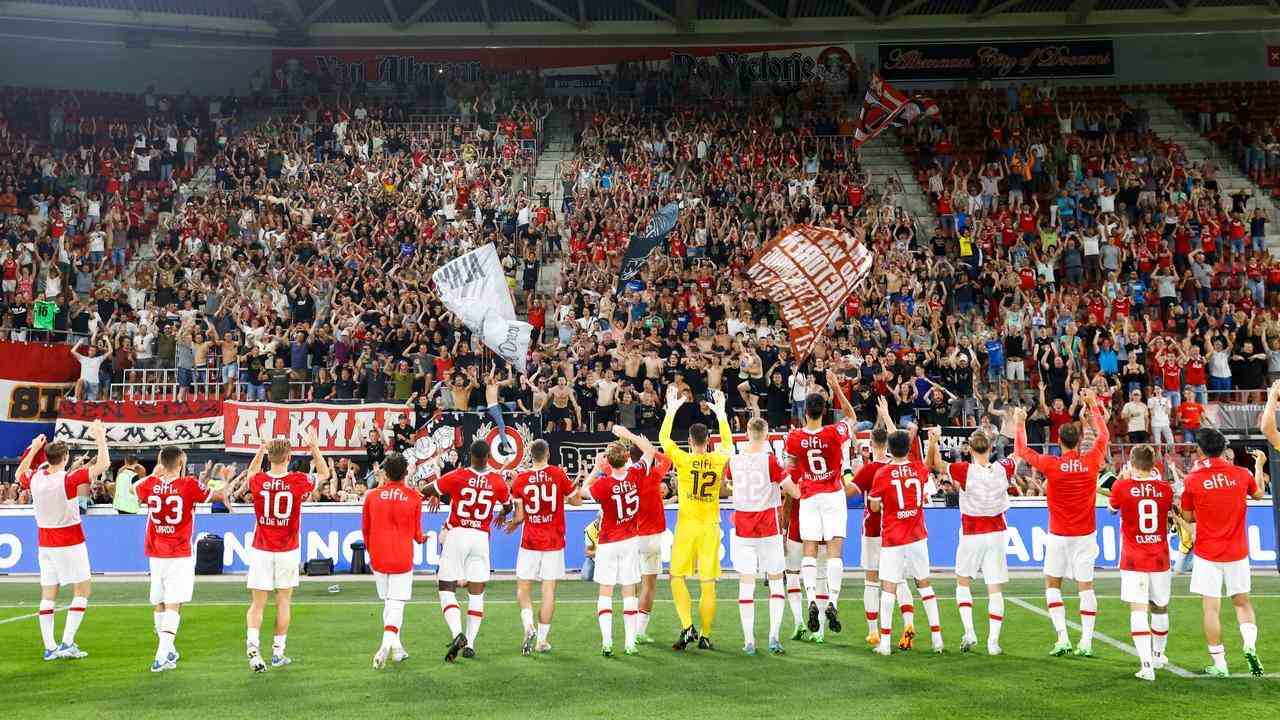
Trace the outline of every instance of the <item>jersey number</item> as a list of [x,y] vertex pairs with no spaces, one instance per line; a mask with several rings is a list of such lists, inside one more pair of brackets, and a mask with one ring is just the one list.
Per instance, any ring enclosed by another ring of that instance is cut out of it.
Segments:
[[694,488],[693,494],[695,499],[708,500],[713,499],[712,490],[719,478],[718,472],[706,471],[701,473],[694,473]]
[[822,450],[818,448],[812,448],[807,451],[806,455],[810,471],[815,475],[820,476],[825,476],[829,470]]
[[488,517],[493,509],[493,492],[487,489],[478,491],[471,487],[467,486],[460,489],[459,493],[460,497],[457,510],[458,516],[479,520]]
[[540,484],[538,485],[529,485],[524,488],[525,500],[525,513],[531,515],[543,513],[542,505],[546,502],[548,512],[555,512],[558,498],[555,487],[549,484]]
[[905,501],[904,492],[904,484],[908,491],[914,486],[914,491],[915,503],[909,507],[920,508],[923,504],[923,489],[920,481],[916,478],[907,478],[905,483],[895,477],[891,482],[897,494],[898,508],[903,509],[908,507]]
[[[163,497],[151,494],[148,499],[148,512],[151,522],[156,524],[175,525],[180,524],[183,514],[183,508],[184,502],[182,497],[173,495]],[[160,513],[167,507],[169,514],[162,517]]]
[[263,517],[279,520],[287,520],[291,518],[294,501],[293,494],[285,492],[274,492],[263,490],[259,493],[263,499]]
[[613,497],[615,503],[617,516],[618,520],[623,521],[629,520],[638,513],[639,505],[638,493],[634,490],[629,490],[623,494],[615,494]]
[[1137,502],[1138,525],[1139,531],[1143,534],[1153,534],[1157,532],[1159,519],[1158,510],[1158,506],[1155,500],[1151,499],[1144,499]]

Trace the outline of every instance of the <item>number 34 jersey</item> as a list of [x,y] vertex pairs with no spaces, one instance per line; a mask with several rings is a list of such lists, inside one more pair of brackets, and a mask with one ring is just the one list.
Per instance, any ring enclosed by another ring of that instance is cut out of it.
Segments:
[[477,472],[469,468],[459,468],[441,477],[435,484],[440,494],[447,494],[450,498],[450,514],[446,524],[446,528],[469,528],[488,533],[493,519],[510,497],[508,486],[497,472]]
[[286,552],[299,548],[301,505],[316,487],[314,478],[307,473],[293,472],[277,477],[265,472],[259,472],[250,479],[249,487],[253,500],[256,523],[252,545],[255,549],[271,552]]
[[153,558],[177,558],[190,557],[192,553],[193,517],[196,503],[207,502],[212,492],[196,478],[189,476],[167,479],[151,476],[138,483],[134,490],[141,506],[147,509],[148,520],[144,546],[145,556]]

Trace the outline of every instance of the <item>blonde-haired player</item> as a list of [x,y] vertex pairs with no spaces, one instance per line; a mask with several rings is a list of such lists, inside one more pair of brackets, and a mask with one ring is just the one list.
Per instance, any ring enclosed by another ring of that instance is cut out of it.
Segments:
[[[683,629],[672,649],[681,650],[695,641],[701,649],[712,649],[710,636],[716,608],[715,582],[720,573],[720,501],[724,468],[730,456],[726,450],[708,451],[709,435],[705,425],[697,422],[689,428],[689,452],[679,448],[671,438],[675,415],[685,399],[678,392],[669,399],[659,437],[662,450],[670,457],[677,472],[678,494],[677,524],[669,568],[673,599]],[[732,442],[723,393],[716,390],[712,398],[711,406],[717,418],[723,446]],[[695,566],[701,583],[699,611],[702,628],[701,636],[692,619],[692,599],[684,578],[694,574]]]
[[800,492],[768,445],[767,438],[768,426],[763,419],[754,416],[747,425],[748,443],[742,452],[734,452],[731,443],[728,448],[732,453],[725,474],[726,482],[730,485],[734,511],[733,520],[734,531],[731,540],[733,566],[739,577],[738,600],[744,639],[744,653],[755,655],[754,629],[754,589],[757,575],[762,573],[767,576],[770,594],[768,648],[774,655],[784,652],[779,637],[786,601],[784,593],[783,572],[785,568],[783,540],[779,518],[782,491],[797,500]]

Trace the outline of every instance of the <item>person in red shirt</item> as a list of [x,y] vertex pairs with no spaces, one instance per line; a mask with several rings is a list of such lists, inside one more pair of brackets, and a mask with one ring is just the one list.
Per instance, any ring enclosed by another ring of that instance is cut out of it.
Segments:
[[[288,440],[273,437],[268,427],[263,426],[259,433],[261,443],[248,468],[249,488],[254,506],[255,528],[248,556],[247,585],[251,592],[251,604],[246,616],[247,632],[246,642],[250,668],[255,672],[266,672],[266,665],[259,652],[260,628],[269,593],[275,592],[276,606],[271,662],[274,668],[290,664],[291,660],[285,653],[287,633],[290,622],[292,591],[298,584],[301,561],[300,543],[301,507],[321,482],[332,481],[331,492],[336,493],[336,478],[331,477],[329,466],[319,449],[313,429],[306,432],[305,441],[311,453],[314,474],[288,471],[292,450]],[[270,471],[261,472],[264,456],[269,462]]]
[[[34,517],[36,521],[41,594],[38,612],[38,620],[44,647],[43,660],[80,659],[88,656],[75,642],[75,636],[83,619],[91,589],[89,558],[77,500],[81,486],[92,484],[110,465],[104,425],[96,419],[90,429],[98,453],[93,463],[68,472],[66,466],[69,455],[69,447],[60,441],[47,444],[44,434],[36,436],[21,458],[15,476],[23,489],[30,491]],[[64,585],[73,585],[73,594],[60,644],[54,642],[54,610],[59,588]]]
[[374,670],[383,668],[389,656],[394,662],[401,662],[409,657],[400,640],[405,605],[412,597],[414,543],[425,544],[426,538],[422,530],[422,495],[404,483],[408,470],[407,460],[400,453],[390,453],[383,462],[382,469],[385,482],[365,495],[362,508],[362,536],[367,548],[379,598],[384,601],[382,642],[373,659]]
[[647,439],[617,424],[613,428],[615,436],[640,450],[640,460],[631,462],[628,448],[620,442],[611,443],[606,450],[608,472],[596,474],[589,491],[593,499],[600,504],[601,519],[595,560],[596,566],[594,577],[599,586],[597,602],[597,617],[602,639],[601,655],[609,657],[613,656],[612,635],[613,628],[612,599],[614,585],[621,585],[624,614],[624,654],[637,655],[636,635],[638,610],[636,588],[640,579],[640,566],[638,549],[638,521],[642,489],[649,481],[653,467],[654,447]]
[[1095,501],[1099,472],[1106,456],[1109,437],[1103,410],[1092,389],[1081,390],[1081,397],[1096,435],[1093,446],[1086,452],[1079,452],[1083,433],[1080,423],[1068,423],[1058,430],[1062,456],[1042,455],[1030,449],[1026,442],[1025,410],[1015,410],[1015,455],[1021,458],[1046,477],[1046,498],[1049,511],[1049,533],[1045,550],[1044,568],[1047,607],[1058,638],[1051,655],[1062,656],[1073,652],[1068,636],[1061,587],[1063,578],[1075,579],[1079,592],[1082,633],[1076,655],[1092,657],[1091,645],[1097,610],[1096,594],[1093,589],[1094,563],[1099,551],[1096,539]]
[[961,515],[961,534],[956,556],[957,604],[964,629],[961,647],[964,652],[976,646],[977,638],[973,622],[973,600],[971,586],[980,571],[987,586],[989,601],[989,631],[987,647],[989,655],[1001,655],[999,640],[1004,614],[1003,586],[1008,580],[1005,534],[1007,527],[1004,514],[1010,505],[1008,494],[1015,464],[1011,458],[993,462],[990,458],[991,438],[981,430],[974,431],[967,442],[972,462],[944,462],[939,451],[938,433],[930,431],[926,453],[926,462],[930,469],[949,478],[958,489]]
[[[879,613],[879,566],[881,547],[881,513],[874,512],[864,502],[861,544],[861,563],[865,576],[863,602],[868,628],[866,641],[869,646],[878,645],[880,636]],[[865,495],[870,493],[877,472],[888,463],[887,443],[890,425],[872,428],[870,439],[871,459],[859,468],[852,481],[857,490]],[[910,601],[910,591],[903,582],[895,592],[900,597],[906,592],[908,602],[899,604],[906,618],[906,607]],[[901,642],[908,645],[901,649],[910,649],[910,639],[905,631]],[[907,628],[914,634],[911,623],[906,623]],[[881,397],[880,404],[885,402]]]
[[1173,488],[1154,468],[1155,453],[1153,447],[1144,444],[1133,449],[1128,466],[1122,470],[1109,492],[1109,508],[1120,515],[1121,554],[1120,558],[1121,600],[1130,604],[1131,636],[1141,662],[1137,678],[1149,681],[1155,680],[1154,671],[1165,665],[1164,651],[1169,625],[1167,610],[1171,590],[1170,551],[1168,540],[1168,515],[1173,505]]
[[[887,445],[892,460],[877,471],[867,498],[868,509],[881,513],[881,547],[879,573],[881,588],[879,616],[881,633],[876,653],[889,656],[893,621],[893,607],[897,597],[895,588],[909,577],[916,579],[930,626],[933,652],[940,653],[944,650],[936,597],[929,583],[930,566],[923,506],[929,491],[929,472],[923,464],[909,459],[912,445],[911,435],[907,431],[896,430],[889,434]],[[940,428],[932,428],[930,438],[940,434]]]
[[[517,525],[524,524],[516,563],[517,595],[524,632],[522,655],[529,656],[537,645],[538,652],[549,652],[548,636],[554,610],[555,583],[564,577],[565,519],[564,504],[581,505],[582,494],[561,468],[548,464],[549,447],[545,440],[538,439],[528,447],[532,464],[530,469],[519,473],[510,490],[516,512],[506,529],[510,533]],[[532,605],[532,586],[535,581],[541,581],[542,594],[538,623],[535,628]]]
[[[665,481],[672,466],[672,459],[659,452],[654,455],[653,466],[640,493],[640,505],[637,519],[640,571],[639,599],[637,621],[637,644],[651,644],[655,641],[646,633],[656,593],[657,578],[662,569],[661,549],[662,536],[666,529],[666,513],[664,502],[667,492]],[[640,462],[642,455],[641,450],[633,445],[630,451],[632,462]]]
[[1205,411],[1205,407],[1195,400],[1194,392],[1189,387],[1183,391],[1183,402],[1179,404],[1176,411],[1185,443],[1193,443],[1197,432],[1201,428]]
[[[474,643],[483,618],[484,592],[491,571],[489,555],[489,531],[495,516],[502,522],[509,509],[510,490],[499,474],[488,469],[489,447],[485,441],[479,439],[472,441],[469,451],[470,467],[454,469],[423,489],[426,497],[449,496],[450,513],[442,531],[447,537],[443,541],[438,572],[439,599],[444,617],[452,638],[444,659],[452,663],[461,651],[464,658],[475,657]],[[456,598],[457,583],[466,581],[468,593],[467,630],[462,632],[460,608]]]
[[[214,501],[226,503],[235,494],[229,484],[213,491],[195,477],[183,474],[186,464],[186,453],[178,447],[170,446],[160,450],[157,465],[152,474],[137,483],[132,489],[141,507],[145,508],[148,518],[143,549],[149,560],[151,582],[150,589],[150,602],[154,607],[158,644],[151,670],[155,673],[175,669],[179,655],[174,646],[179,625],[181,606],[191,600],[195,579],[195,561],[192,544],[195,504]],[[234,471],[229,465],[224,469],[228,476]]]

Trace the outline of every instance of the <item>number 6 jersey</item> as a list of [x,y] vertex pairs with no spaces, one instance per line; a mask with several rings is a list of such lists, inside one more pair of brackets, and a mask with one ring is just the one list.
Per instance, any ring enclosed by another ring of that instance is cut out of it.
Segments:
[[193,517],[196,503],[207,502],[212,492],[196,478],[188,476],[171,479],[150,476],[138,483],[134,490],[140,504],[147,510],[148,520],[144,548],[146,557],[157,558],[177,558],[190,557],[192,553]]

